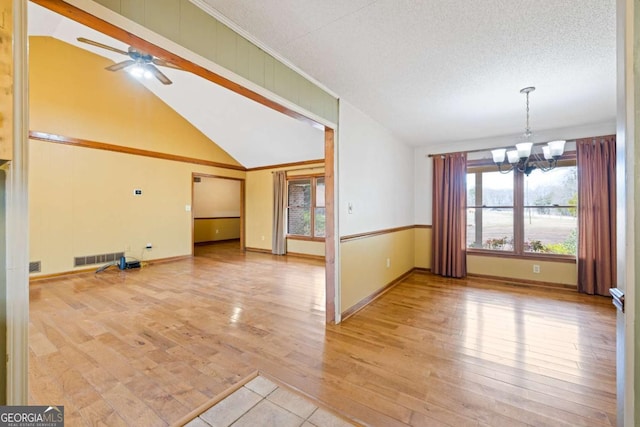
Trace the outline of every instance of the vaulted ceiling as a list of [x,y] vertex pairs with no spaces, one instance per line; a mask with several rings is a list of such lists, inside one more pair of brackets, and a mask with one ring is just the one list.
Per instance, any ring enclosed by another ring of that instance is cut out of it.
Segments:
[[[166,86],[153,79],[139,81],[244,166],[248,168],[320,159],[324,158],[324,135],[321,130],[268,108],[190,73],[161,67],[163,72],[175,83]],[[77,37],[84,37],[126,51],[128,46],[118,41],[29,2],[29,34],[53,37],[118,62],[127,59],[123,55],[76,41]]]

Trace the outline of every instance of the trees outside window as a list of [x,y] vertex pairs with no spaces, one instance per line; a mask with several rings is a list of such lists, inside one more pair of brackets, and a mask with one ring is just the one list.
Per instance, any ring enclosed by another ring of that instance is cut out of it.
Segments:
[[324,177],[306,177],[302,178],[296,177],[288,180],[287,232],[288,236],[293,236],[324,239],[325,235],[325,181]]
[[575,256],[577,249],[577,170],[575,158],[562,160],[556,169],[546,172],[536,169],[527,176],[519,172],[499,173],[493,165],[469,162],[467,170],[467,246],[471,251],[483,250],[509,252],[518,255],[540,255]]

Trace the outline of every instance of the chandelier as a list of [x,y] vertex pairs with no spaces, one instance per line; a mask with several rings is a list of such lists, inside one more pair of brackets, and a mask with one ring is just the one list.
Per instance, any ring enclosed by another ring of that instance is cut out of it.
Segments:
[[[523,173],[528,176],[534,169],[539,169],[545,172],[552,170],[557,166],[557,162],[564,152],[564,146],[566,141],[560,140],[548,142],[542,149],[542,153],[536,153],[532,151],[534,145],[532,141],[533,134],[530,128],[529,121],[529,94],[535,90],[535,87],[525,87],[519,91],[526,95],[526,124],[525,131],[522,142],[518,143],[515,150],[497,149],[491,151],[493,158],[500,172],[506,174],[513,170]],[[505,154],[507,161],[505,163]]]

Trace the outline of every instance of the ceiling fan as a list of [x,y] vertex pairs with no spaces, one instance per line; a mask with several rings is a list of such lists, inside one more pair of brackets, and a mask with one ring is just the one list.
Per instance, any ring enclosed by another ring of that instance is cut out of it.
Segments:
[[167,85],[172,84],[171,80],[156,67],[156,65],[177,69],[181,69],[180,68],[162,59],[157,58],[150,54],[141,50],[131,47],[126,51],[110,46],[82,37],[77,37],[78,41],[128,56],[130,59],[105,67],[110,71],[117,71],[129,68],[130,73],[137,77],[155,77],[163,84]]

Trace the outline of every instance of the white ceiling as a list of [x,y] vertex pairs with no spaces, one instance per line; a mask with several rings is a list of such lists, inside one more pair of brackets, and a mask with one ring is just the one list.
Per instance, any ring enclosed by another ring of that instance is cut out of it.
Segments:
[[[190,73],[161,67],[162,71],[175,83],[168,86],[163,85],[154,79],[141,81],[146,87],[247,168],[318,159],[324,158],[324,132],[318,129],[268,108]],[[51,36],[118,62],[128,58],[120,54],[78,42],[76,37],[83,37],[127,51],[127,46],[120,42],[34,4],[29,1],[29,35]]]
[[615,37],[616,33],[615,0],[307,0],[200,0],[351,103],[388,128],[403,141],[413,145],[424,145],[523,133],[525,112],[524,97],[518,91],[525,86],[536,86],[537,90],[531,94],[531,124],[534,131],[615,122]]

